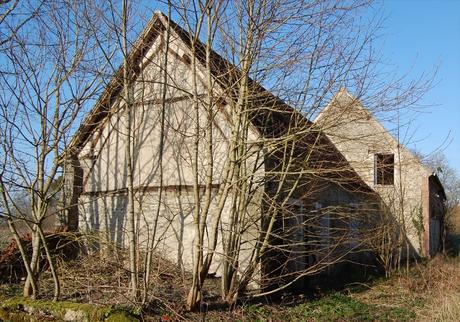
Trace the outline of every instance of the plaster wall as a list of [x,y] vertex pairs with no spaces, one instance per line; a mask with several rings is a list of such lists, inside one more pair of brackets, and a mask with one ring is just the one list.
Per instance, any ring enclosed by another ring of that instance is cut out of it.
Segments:
[[[325,110],[320,115],[317,120],[331,140],[365,182],[378,193],[404,229],[409,241],[417,253],[423,254],[423,230],[422,193],[421,189],[427,177],[432,173],[422,165],[418,159],[401,144],[367,111],[363,108],[359,102],[346,92],[340,92]],[[394,154],[394,185],[380,185],[375,182],[375,154]]]

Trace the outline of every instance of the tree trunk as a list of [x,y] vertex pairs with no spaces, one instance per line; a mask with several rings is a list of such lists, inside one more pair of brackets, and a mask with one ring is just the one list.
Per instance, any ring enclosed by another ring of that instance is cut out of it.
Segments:
[[27,277],[24,287],[23,293],[24,297],[29,297],[36,298],[38,295],[39,289],[37,284],[34,291],[32,285],[34,279],[36,284],[38,274],[39,266],[39,259],[41,244],[41,240],[38,231],[37,224],[33,224],[34,229],[32,232],[32,241],[31,239],[32,247],[32,255],[30,263],[31,275]]

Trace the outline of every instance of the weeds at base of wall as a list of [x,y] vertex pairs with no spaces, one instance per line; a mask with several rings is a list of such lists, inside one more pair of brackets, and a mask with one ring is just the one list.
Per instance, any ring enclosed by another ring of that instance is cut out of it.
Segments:
[[412,220],[414,228],[415,227],[417,235],[419,246],[419,253],[422,254],[423,252],[422,246],[423,244],[423,235],[425,231],[425,229],[423,221],[423,212],[422,207],[419,207],[417,212],[416,210],[416,216]]
[[[191,313],[185,311],[183,302],[186,294],[188,280],[172,263],[158,259],[151,291],[158,300],[152,301],[142,312],[138,310],[134,313],[166,321],[175,320],[180,315],[191,321],[200,321],[203,317],[211,321],[371,321],[458,321],[460,314],[460,259],[444,256],[439,256],[431,260],[412,265],[409,272],[403,271],[388,279],[382,278],[370,282],[354,283],[340,293],[334,291],[315,301],[308,301],[308,294],[294,298],[296,300],[279,303],[270,302],[245,304],[238,305],[231,310],[227,307],[211,307],[211,303],[219,302],[219,296],[214,294],[211,299],[209,293],[205,300],[209,302],[203,306],[203,311]],[[130,303],[126,296],[129,279],[126,270],[113,259],[97,256],[86,256],[74,261],[58,263],[63,283],[63,297],[66,301],[55,304],[67,308],[63,302],[82,302],[97,308],[111,308],[111,319],[124,321],[121,312],[116,311],[116,303]],[[5,284],[0,286],[0,303],[10,299],[19,298],[22,290],[21,282],[16,284]],[[30,321],[30,314],[19,310],[17,321]],[[15,314],[2,309],[0,319],[7,320],[4,314]],[[52,288],[43,285],[43,291],[52,294]],[[68,314],[80,314],[78,310],[68,307],[74,311]],[[46,283],[49,272],[44,272],[44,282]],[[218,282],[213,288],[218,288]],[[130,316],[136,316],[128,311]]]

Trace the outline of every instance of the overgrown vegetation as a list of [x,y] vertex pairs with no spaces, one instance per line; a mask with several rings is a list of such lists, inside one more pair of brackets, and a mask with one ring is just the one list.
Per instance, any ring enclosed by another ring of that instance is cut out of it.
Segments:
[[[366,291],[350,288],[343,294],[321,290],[322,298],[308,302],[313,291],[305,287],[306,294],[274,300],[267,295],[284,292],[291,283],[316,278],[365,249],[370,253],[380,249],[387,267],[399,267],[406,235],[404,221],[394,222],[395,211],[390,211],[380,233],[361,219],[372,215],[376,196],[350,168],[347,161],[309,120],[346,84],[369,106],[385,106],[389,114],[400,109],[406,100],[415,103],[430,84],[430,78],[404,89],[403,81],[380,86],[367,94],[377,78],[372,55],[373,22],[364,28],[356,18],[371,4],[366,0],[353,0],[343,7],[334,0],[298,1],[167,1],[168,15],[156,13],[137,43],[133,39],[139,19],[134,9],[142,9],[138,1],[43,1],[14,1],[0,1],[5,11],[0,20],[1,73],[0,118],[0,213],[15,241],[8,241],[0,257],[2,280],[2,319],[62,319],[70,310],[74,320],[178,319],[253,320],[412,320],[433,304],[441,309],[434,318],[456,317],[458,290],[453,283],[459,263],[446,258],[426,264],[420,264],[385,281],[368,282]],[[88,213],[91,226],[80,258],[65,258],[56,251],[62,235],[49,236],[46,221],[77,230],[84,207],[92,208]],[[175,235],[194,234],[192,239],[180,236],[176,263],[159,250],[169,237],[171,227]],[[141,141],[150,141],[145,165],[141,165]],[[444,303],[431,302],[441,288],[450,294]],[[275,286],[264,294],[258,289],[248,296],[252,284]],[[79,123],[103,90],[103,94],[85,122]],[[405,285],[380,294],[378,290],[392,283]],[[405,219],[404,200],[400,198],[398,217]],[[158,192],[151,200],[143,200],[143,191]],[[157,56],[144,56],[155,43]],[[143,178],[136,177],[149,167],[155,168]],[[273,84],[271,89],[279,98],[258,84]],[[173,14],[180,19],[180,28],[170,20]],[[104,180],[114,178],[117,184],[104,186]],[[323,197],[329,193],[342,195],[344,199]],[[230,121],[220,130],[220,116]],[[217,46],[229,62],[212,50]],[[174,149],[170,160],[162,157]],[[97,235],[95,246],[88,239]],[[183,179],[181,173],[192,174]]]
[[[305,294],[286,294],[279,299],[268,298],[254,302],[246,299],[230,307],[219,301],[219,284],[217,279],[207,280],[205,297],[199,311],[193,313],[188,311],[184,300],[190,275],[184,274],[171,262],[155,257],[154,274],[151,287],[155,293],[156,297],[142,308],[130,302],[126,292],[129,288],[129,273],[115,261],[89,255],[77,260],[58,263],[62,287],[62,296],[65,301],[56,303],[49,302],[53,297],[52,277],[48,271],[43,272],[42,290],[45,299],[40,301],[25,300],[21,296],[21,284],[3,284],[0,289],[0,318],[7,320],[16,318],[22,321],[36,321],[37,316],[44,320],[59,319],[68,311],[75,316],[89,316],[91,321],[103,321],[109,317],[115,321],[130,321],[136,319],[150,321],[188,320],[199,321],[204,318],[211,321],[417,321],[457,321],[460,313],[460,261],[458,257],[439,256],[428,262],[414,263],[409,272],[403,271],[387,279],[381,278],[360,283],[352,283],[339,291],[316,289],[317,299],[313,298],[311,289]],[[34,308],[32,316],[27,307]],[[119,256],[127,256],[120,251]]]
[[272,311],[261,306],[250,306],[245,310],[247,315],[248,320],[260,321],[281,320],[284,318],[291,321],[407,321],[415,318],[415,313],[409,309],[402,307],[395,306],[395,307],[379,304],[369,304],[358,300],[350,296],[339,293],[334,293],[319,300],[300,304],[277,311]]

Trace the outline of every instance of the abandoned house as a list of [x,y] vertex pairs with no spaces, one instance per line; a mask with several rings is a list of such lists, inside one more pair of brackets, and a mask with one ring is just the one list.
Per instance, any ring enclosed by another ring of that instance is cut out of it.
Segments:
[[345,89],[341,89],[330,103],[317,117],[315,121],[325,132],[329,138],[367,185],[380,195],[389,210],[401,224],[415,254],[427,257],[432,256],[442,249],[443,237],[443,223],[446,195],[438,177],[386,130],[368,110],[354,97]]
[[[192,268],[196,234],[194,217],[202,211],[210,214],[204,217],[208,226],[202,247],[216,249],[210,273],[220,274],[222,261],[230,259],[226,249],[229,236],[237,236],[240,245],[232,262],[243,273],[249,260],[258,259],[261,271],[253,276],[278,276],[290,272],[319,272],[326,265],[356,254],[358,248],[371,249],[359,227],[364,227],[362,212],[369,221],[380,202],[380,189],[375,194],[373,179],[355,165],[361,153],[352,158],[333,137],[328,138],[316,125],[248,77],[244,84],[241,71],[202,43],[193,40],[186,31],[161,13],[156,13],[135,43],[127,61],[132,71],[129,81],[132,92],[131,114],[127,114],[122,68],[116,73],[92,110],[83,121],[66,153],[65,173],[66,187],[64,193],[67,204],[65,223],[71,229],[100,232],[104,242],[126,245],[129,181],[131,177],[134,196],[137,235],[140,247],[154,246],[156,252],[165,255],[185,270]],[[423,216],[430,217],[430,238],[436,239],[440,224],[432,202],[419,196],[418,201],[424,200]],[[427,175],[421,193],[433,195],[428,189],[441,189],[435,177]],[[263,256],[254,251],[266,235],[270,244]],[[389,170],[384,170],[377,178],[389,183]],[[392,153],[397,158],[395,151],[375,150],[376,155]],[[398,173],[395,167],[392,181],[397,179]],[[415,249],[419,247],[418,241],[412,237]],[[391,162],[386,157],[375,162]],[[439,246],[427,244],[433,251]],[[425,206],[433,208],[428,215]],[[241,89],[246,93],[241,101]],[[213,239],[218,243],[212,248]],[[126,145],[131,144],[131,153]]]

